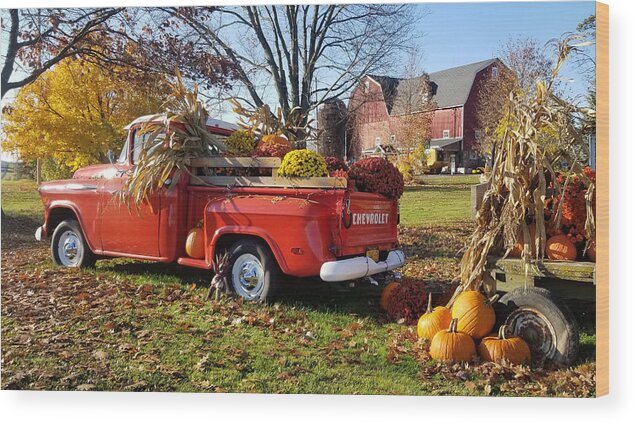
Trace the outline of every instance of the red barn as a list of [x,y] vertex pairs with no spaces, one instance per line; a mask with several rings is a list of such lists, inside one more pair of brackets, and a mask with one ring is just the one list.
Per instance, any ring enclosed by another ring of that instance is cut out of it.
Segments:
[[[477,126],[476,112],[478,86],[487,78],[497,78],[503,64],[499,59],[496,58],[431,73],[417,78],[401,79],[383,76],[366,75],[352,93],[348,111],[353,116],[351,130],[354,141],[350,153],[351,158],[355,159],[371,153],[380,146],[398,145],[397,135],[400,119],[410,113],[420,113],[427,101],[432,100],[434,105],[433,110],[423,113],[433,113],[430,138],[427,148],[437,148],[445,153],[445,160],[455,162],[455,167],[468,169],[482,165],[482,160],[474,149],[474,144],[481,134]],[[412,101],[412,93],[418,93],[418,97]]]

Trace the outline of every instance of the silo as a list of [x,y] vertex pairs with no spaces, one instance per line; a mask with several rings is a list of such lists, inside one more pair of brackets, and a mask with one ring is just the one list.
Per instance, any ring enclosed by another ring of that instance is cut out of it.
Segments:
[[345,151],[345,139],[346,129],[347,109],[343,101],[337,98],[331,98],[324,101],[318,108],[318,126],[319,130],[318,149],[318,153],[324,156],[332,156],[344,159]]

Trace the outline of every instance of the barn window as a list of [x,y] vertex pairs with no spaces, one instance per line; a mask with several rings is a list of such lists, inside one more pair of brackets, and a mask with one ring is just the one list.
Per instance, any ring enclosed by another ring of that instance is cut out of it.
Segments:
[[449,138],[450,136],[450,130],[448,129],[444,129],[442,133],[443,134],[443,138]]
[[364,91],[366,94],[369,93],[370,84],[369,81],[366,80],[364,84]]
[[394,144],[396,140],[396,136],[393,134],[391,135],[390,136],[390,141],[393,145]]
[[381,145],[381,139],[380,137],[376,137],[375,140],[375,146],[377,146],[377,147]]
[[482,130],[476,129],[475,132],[475,139],[477,140],[481,140],[482,138]]
[[492,76],[494,79],[498,77],[498,72],[499,74],[498,67],[494,66],[493,68],[492,66]]

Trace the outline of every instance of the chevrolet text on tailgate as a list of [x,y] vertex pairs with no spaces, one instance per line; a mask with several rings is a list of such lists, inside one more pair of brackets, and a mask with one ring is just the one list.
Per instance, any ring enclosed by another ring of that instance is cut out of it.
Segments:
[[[275,294],[284,275],[297,278],[319,277],[326,282],[350,281],[391,271],[404,265],[405,257],[397,242],[398,201],[373,193],[356,192],[346,186],[345,179],[329,186],[307,186],[297,182],[252,186],[240,183],[240,177],[220,176],[202,183],[204,176],[197,177],[195,171],[182,175],[173,187],[170,180],[146,201],[131,210],[119,200],[118,194],[130,172],[134,167],[147,135],[141,131],[142,125],[158,116],[141,117],[130,124],[127,139],[119,158],[115,163],[91,166],[77,170],[71,180],[52,181],[42,184],[39,189],[45,208],[44,223],[35,233],[38,241],[50,236],[52,258],[56,264],[69,267],[93,266],[97,259],[109,257],[125,257],[163,262],[176,262],[182,265],[212,270],[215,256],[225,251],[229,254],[228,289],[249,300],[265,300]],[[185,249],[188,233],[202,221],[205,257],[197,259],[187,256]],[[236,128],[233,124],[213,119],[207,121],[208,130],[217,136],[229,136]],[[263,165],[261,160],[244,158],[248,166],[271,166],[271,159]],[[232,179],[236,183],[227,183],[226,178]]]

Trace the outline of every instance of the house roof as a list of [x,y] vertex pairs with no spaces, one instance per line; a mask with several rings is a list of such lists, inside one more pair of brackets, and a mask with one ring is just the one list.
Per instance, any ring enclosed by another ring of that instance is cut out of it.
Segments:
[[378,154],[389,155],[398,154],[399,152],[400,151],[393,146],[389,144],[382,144],[375,147],[363,150],[362,153],[367,154]]
[[499,59],[490,59],[435,72],[415,78],[403,79],[381,76],[367,75],[381,85],[388,112],[393,115],[398,115],[407,113],[406,107],[410,109],[419,110],[422,106],[422,100],[417,104],[412,105],[410,100],[405,97],[411,97],[412,90],[420,90],[423,81],[429,77],[432,98],[438,108],[457,106],[465,104],[471,91],[476,75],[481,71]]
[[445,148],[450,146],[453,144],[458,143],[463,140],[461,139],[463,138],[449,138],[445,139],[433,139],[429,141],[429,148]]

